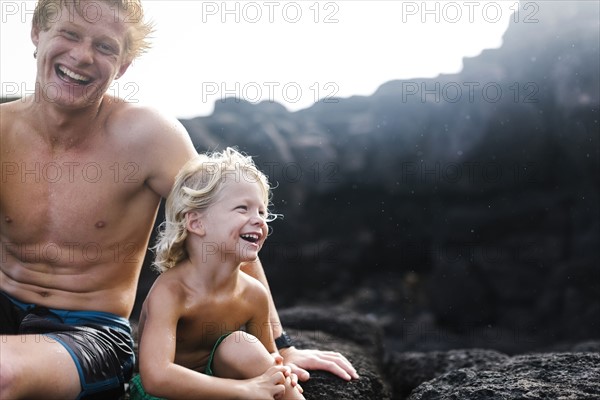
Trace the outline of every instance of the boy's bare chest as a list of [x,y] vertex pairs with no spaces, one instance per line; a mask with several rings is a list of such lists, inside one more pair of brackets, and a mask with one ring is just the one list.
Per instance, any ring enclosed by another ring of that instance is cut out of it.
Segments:
[[184,317],[180,319],[177,330],[178,351],[186,349],[211,349],[218,338],[227,333],[242,329],[252,319],[253,314],[247,302],[242,299],[231,299],[227,301],[208,301],[189,310]]

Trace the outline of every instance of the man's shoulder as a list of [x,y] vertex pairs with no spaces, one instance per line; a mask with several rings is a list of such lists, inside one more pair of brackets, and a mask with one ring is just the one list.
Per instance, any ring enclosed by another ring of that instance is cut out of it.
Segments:
[[113,110],[109,110],[106,116],[106,127],[107,135],[116,146],[130,149],[140,156],[139,162],[142,163],[147,174],[146,184],[155,192],[161,196],[166,197],[171,189],[176,175],[182,165],[196,153],[194,146],[189,135],[184,127],[175,117],[167,115],[153,108],[135,104],[119,103],[110,105]]
[[16,99],[11,101],[5,102],[0,104],[0,113],[2,113],[2,120],[11,119],[17,118],[18,116],[23,114],[25,110],[27,101],[26,99]]
[[21,106],[27,102],[27,98],[13,98],[15,99],[3,100],[0,104],[0,109],[5,110],[10,109],[14,109],[20,106]]
[[107,123],[110,131],[117,132],[120,136],[123,132],[127,132],[127,136],[134,140],[138,138],[151,145],[155,145],[173,140],[178,137],[189,137],[184,127],[176,118],[150,106],[136,104],[113,100],[107,115]]
[[109,101],[110,106],[107,111],[107,116],[109,121],[114,123],[125,124],[130,128],[135,128],[139,126],[142,126],[146,128],[164,124],[174,124],[178,122],[176,118],[161,112],[157,109],[149,106],[126,102],[118,99],[110,98]]
[[27,99],[18,99],[0,104],[0,135],[5,138],[6,134],[13,132],[13,127],[18,126],[21,124],[26,123],[27,119],[27,115],[26,111],[27,107]]

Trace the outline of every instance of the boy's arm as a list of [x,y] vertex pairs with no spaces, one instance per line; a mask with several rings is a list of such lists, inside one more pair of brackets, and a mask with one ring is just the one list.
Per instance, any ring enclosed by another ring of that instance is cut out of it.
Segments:
[[[355,369],[352,365],[342,354],[335,352],[307,349],[298,349],[293,346],[279,350],[284,359],[284,364],[292,368],[292,373],[296,374],[301,381],[305,381],[309,379],[310,375],[307,370],[324,370],[336,375],[345,380],[358,379],[358,375]],[[283,329],[272,296],[263,267],[258,258],[255,262],[242,264],[241,270],[261,282],[267,290],[269,306],[269,316],[273,337],[278,338],[283,333]]]

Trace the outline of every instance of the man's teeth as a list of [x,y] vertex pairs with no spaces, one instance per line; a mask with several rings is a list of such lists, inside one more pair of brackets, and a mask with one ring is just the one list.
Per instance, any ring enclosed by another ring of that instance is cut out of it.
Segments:
[[259,237],[259,235],[255,234],[242,234],[241,237],[246,240],[254,242],[258,241]]
[[77,80],[83,82],[87,82],[91,79],[84,76],[78,74],[70,70],[63,66],[60,66],[59,69],[62,73],[75,80]]

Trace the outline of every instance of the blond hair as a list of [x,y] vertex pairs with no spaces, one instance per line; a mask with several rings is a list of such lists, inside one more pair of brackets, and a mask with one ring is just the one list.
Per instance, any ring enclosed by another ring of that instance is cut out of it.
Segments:
[[153,249],[155,253],[155,260],[153,265],[158,272],[163,272],[171,268],[181,261],[188,257],[185,244],[188,233],[186,226],[186,214],[191,211],[198,210],[205,210],[216,201],[227,179],[245,180],[259,184],[264,196],[264,204],[267,209],[268,221],[273,220],[277,216],[268,212],[271,194],[270,187],[267,176],[259,171],[251,157],[246,156],[234,149],[228,147],[224,151],[199,155],[186,163],[176,176],[175,183],[167,199],[165,209],[165,222],[161,225],[157,242]]
[[[153,24],[145,21],[141,0],[99,0],[114,7],[113,14],[115,18],[119,17],[128,27],[124,52],[125,61],[130,62],[145,52],[150,48],[150,44],[148,40],[149,35],[153,32]],[[39,0],[34,11],[32,25],[42,30],[48,30],[51,25],[65,8],[71,13],[73,9],[80,15],[84,16],[84,10],[81,4],[81,0]]]

